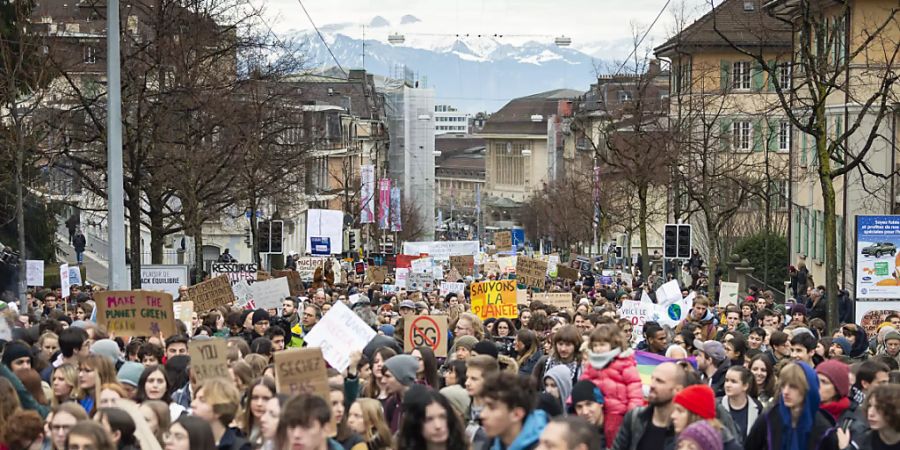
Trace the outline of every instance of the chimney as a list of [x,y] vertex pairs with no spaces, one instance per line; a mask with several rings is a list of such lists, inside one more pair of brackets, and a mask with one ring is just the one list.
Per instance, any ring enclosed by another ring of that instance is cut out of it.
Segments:
[[660,62],[659,60],[654,58],[649,61],[649,65],[648,67],[647,74],[651,76],[655,76],[659,74],[661,70]]

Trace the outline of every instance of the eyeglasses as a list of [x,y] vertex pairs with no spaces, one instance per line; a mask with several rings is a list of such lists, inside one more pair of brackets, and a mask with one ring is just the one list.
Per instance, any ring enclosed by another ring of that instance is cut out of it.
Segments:
[[164,432],[162,436],[164,441],[173,441],[171,440],[179,441],[183,441],[188,439],[188,435],[184,433],[176,432]]

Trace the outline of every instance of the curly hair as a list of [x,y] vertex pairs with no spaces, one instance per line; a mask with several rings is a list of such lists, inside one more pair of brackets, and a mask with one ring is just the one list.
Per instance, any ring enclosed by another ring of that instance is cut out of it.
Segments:
[[882,416],[888,429],[900,430],[900,385],[894,384],[883,384],[874,388],[867,398],[863,412],[868,411],[869,406],[873,406]]
[[43,422],[40,416],[37,412],[30,410],[19,410],[8,418],[9,423],[16,423],[15,427],[8,428],[0,439],[11,448],[27,448],[35,441],[41,437],[44,431]]
[[445,448],[456,449],[464,449],[469,447],[465,432],[465,427],[448,400],[438,392],[429,390],[422,393],[422,397],[408,403],[397,436],[397,450],[415,450],[427,448],[427,444],[422,434],[422,430],[427,419],[426,415],[427,407],[435,403],[441,406],[447,421],[448,437]]

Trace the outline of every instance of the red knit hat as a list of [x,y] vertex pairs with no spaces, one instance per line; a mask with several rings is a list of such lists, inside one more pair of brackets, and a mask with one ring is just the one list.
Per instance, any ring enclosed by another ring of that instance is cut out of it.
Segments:
[[707,385],[692,385],[687,387],[674,396],[673,401],[693,413],[705,419],[713,419],[716,417],[715,398],[713,390]]
[[[839,398],[847,397],[850,391],[849,372],[849,366],[838,360],[830,359],[818,365],[815,370],[817,373],[823,375],[829,379],[834,386]],[[822,399],[823,403],[832,399]]]

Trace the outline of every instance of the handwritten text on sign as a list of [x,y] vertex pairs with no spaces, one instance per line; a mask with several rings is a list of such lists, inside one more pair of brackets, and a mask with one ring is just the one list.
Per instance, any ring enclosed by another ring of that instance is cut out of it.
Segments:
[[172,336],[176,333],[172,296],[163,292],[147,291],[106,291],[96,293],[93,298],[97,306],[97,320],[99,325],[105,326],[108,332],[114,333],[118,336],[157,336],[161,333],[165,336]]
[[216,338],[205,340],[194,340],[189,343],[189,352],[191,359],[191,368],[197,381],[200,382],[210,378],[224,378],[231,380],[228,370],[227,355],[228,347],[224,339]]
[[518,282],[530,288],[543,289],[545,286],[545,280],[547,268],[547,263],[540,260],[524,256],[518,256],[516,264],[516,275]]
[[472,311],[482,319],[493,318],[517,318],[517,289],[515,280],[503,280],[477,283],[473,283],[471,289]]
[[302,393],[317,395],[325,399],[329,399],[329,391],[327,377],[326,363],[320,348],[305,348],[301,349],[293,349],[274,353],[275,367],[276,371],[277,391],[282,394],[289,395],[294,395]]

